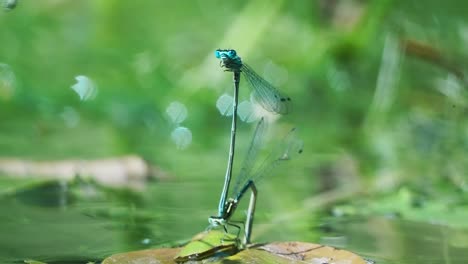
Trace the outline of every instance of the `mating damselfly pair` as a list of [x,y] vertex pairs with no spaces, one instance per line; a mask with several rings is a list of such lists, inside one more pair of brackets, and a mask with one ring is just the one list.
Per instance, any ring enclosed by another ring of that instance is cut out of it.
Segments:
[[[296,130],[292,129],[280,145],[271,152],[259,166],[255,166],[256,158],[265,136],[266,126],[266,118],[261,118],[256,127],[254,134],[238,175],[237,180],[232,192],[229,191],[234,161],[236,132],[237,126],[237,106],[241,72],[251,86],[254,100],[268,111],[279,114],[285,114],[289,112],[291,99],[283,94],[272,85],[257,74],[248,66],[242,62],[235,50],[216,50],[215,55],[220,61],[221,67],[226,71],[234,72],[234,89],[231,133],[228,163],[223,187],[218,207],[218,215],[209,217],[209,229],[220,227],[224,228],[225,236],[231,243],[225,243],[223,238],[217,239],[224,241],[212,243],[201,239],[194,242],[213,245],[208,250],[189,253],[183,251],[175,258],[175,262],[184,262],[194,260],[199,260],[211,257],[233,253],[250,243],[257,196],[256,183],[265,176],[273,174],[277,166],[281,163],[289,160],[296,155],[302,153],[303,142],[297,138]],[[231,219],[240,201],[250,189],[251,195],[246,220],[244,226],[244,236],[242,244],[238,245],[241,227]],[[235,227],[238,231],[234,237],[235,243],[232,242],[232,235],[228,233],[227,226]],[[219,234],[211,232],[215,237]]]
[[220,59],[220,65],[226,71],[233,72],[234,89],[233,104],[233,110],[231,132],[229,156],[225,179],[218,207],[218,215],[209,218],[210,227],[222,226],[226,230],[227,225],[235,227],[241,230],[239,226],[235,224],[230,220],[241,199],[249,189],[252,191],[247,216],[245,223],[243,245],[250,243],[250,239],[257,196],[256,183],[263,177],[267,175],[272,174],[276,166],[282,162],[288,160],[296,154],[302,153],[303,143],[297,137],[295,129],[291,130],[280,146],[274,150],[260,166],[254,170],[255,160],[265,133],[266,127],[266,122],[264,118],[261,118],[257,125],[251,142],[238,176],[236,184],[232,192],[231,198],[228,199],[234,161],[237,123],[237,109],[240,79],[241,73],[250,85],[254,100],[266,110],[278,114],[287,114],[290,110],[291,99],[278,90],[271,84],[261,77],[250,67],[242,61],[235,50],[222,50],[220,49],[215,51],[216,58]]

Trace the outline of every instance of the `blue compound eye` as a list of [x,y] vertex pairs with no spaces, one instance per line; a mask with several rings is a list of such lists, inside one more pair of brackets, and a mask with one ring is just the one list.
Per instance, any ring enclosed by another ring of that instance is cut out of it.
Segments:
[[215,53],[215,57],[219,59],[221,57],[221,53],[220,50],[216,50]]
[[230,50],[229,49],[228,54],[230,57],[235,57],[236,55],[236,51],[234,50]]

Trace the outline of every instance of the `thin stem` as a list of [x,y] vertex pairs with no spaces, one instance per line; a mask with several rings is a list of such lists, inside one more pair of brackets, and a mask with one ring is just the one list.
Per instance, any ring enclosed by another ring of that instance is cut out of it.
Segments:
[[229,190],[230,180],[231,182],[232,171],[234,159],[235,148],[235,144],[237,121],[237,115],[238,97],[240,77],[240,71],[234,71],[233,79],[234,85],[234,90],[233,109],[232,118],[231,135],[229,155],[227,169],[225,177],[225,180],[218,208],[218,216],[222,216],[224,212],[224,208]]
[[250,240],[251,236],[253,223],[256,206],[257,192],[256,186],[255,186],[254,182],[250,182],[250,188],[252,192],[251,195],[249,203],[248,211],[247,216],[245,227],[244,245],[246,245],[250,244]]

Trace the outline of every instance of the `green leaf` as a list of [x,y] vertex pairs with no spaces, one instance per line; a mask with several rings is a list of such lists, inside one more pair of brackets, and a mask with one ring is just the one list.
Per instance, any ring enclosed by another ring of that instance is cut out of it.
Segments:
[[176,262],[182,262],[190,260],[197,260],[204,259],[215,256],[224,256],[232,254],[238,252],[238,241],[237,237],[231,234],[219,231],[220,230],[211,230],[204,232],[200,233],[193,238],[191,242],[184,246],[175,259]]

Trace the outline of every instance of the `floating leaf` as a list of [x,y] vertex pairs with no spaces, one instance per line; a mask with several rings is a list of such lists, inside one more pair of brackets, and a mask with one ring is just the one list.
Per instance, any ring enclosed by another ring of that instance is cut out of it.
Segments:
[[[367,264],[372,263],[349,251],[338,249],[332,247],[309,243],[299,242],[277,242],[261,245],[252,245],[236,254],[224,257],[217,256],[214,260],[211,255],[200,261],[190,260],[189,263],[245,263],[254,264],[259,263],[266,264],[273,263],[277,264],[298,263],[327,264]],[[183,251],[188,253],[186,248],[189,244],[185,247],[179,248],[159,249],[147,250],[118,254],[111,256],[103,261],[102,264],[127,264],[174,263],[174,258],[185,254],[181,254]],[[206,252],[205,248],[209,250],[209,246],[203,247],[202,243],[198,243],[198,252]],[[215,234],[209,236],[209,240],[214,239],[219,241],[219,237]],[[220,246],[219,242],[214,241],[207,244],[215,243]],[[199,242],[204,240],[200,238]]]
[[[294,261],[301,261],[303,263],[326,264],[365,264],[368,262],[352,252],[318,244],[299,242],[275,242],[258,247],[258,250],[263,250],[270,254],[260,254],[268,257],[269,260],[274,256],[278,257],[280,256],[286,260],[285,264]],[[258,262],[249,262],[252,263],[280,263],[278,262]],[[238,254],[242,258],[242,252]]]
[[177,255],[175,259],[176,262],[181,263],[189,261],[199,260],[214,257],[220,258],[219,257],[232,255],[238,251],[238,238],[234,235],[219,231],[220,230],[208,230],[210,231],[203,232],[197,235],[193,238],[191,242],[184,246],[180,252]]
[[152,264],[156,263],[161,264],[174,264],[174,258],[181,248],[163,248],[161,249],[154,249],[138,251],[131,252],[118,254],[113,255],[105,259],[101,264]]

